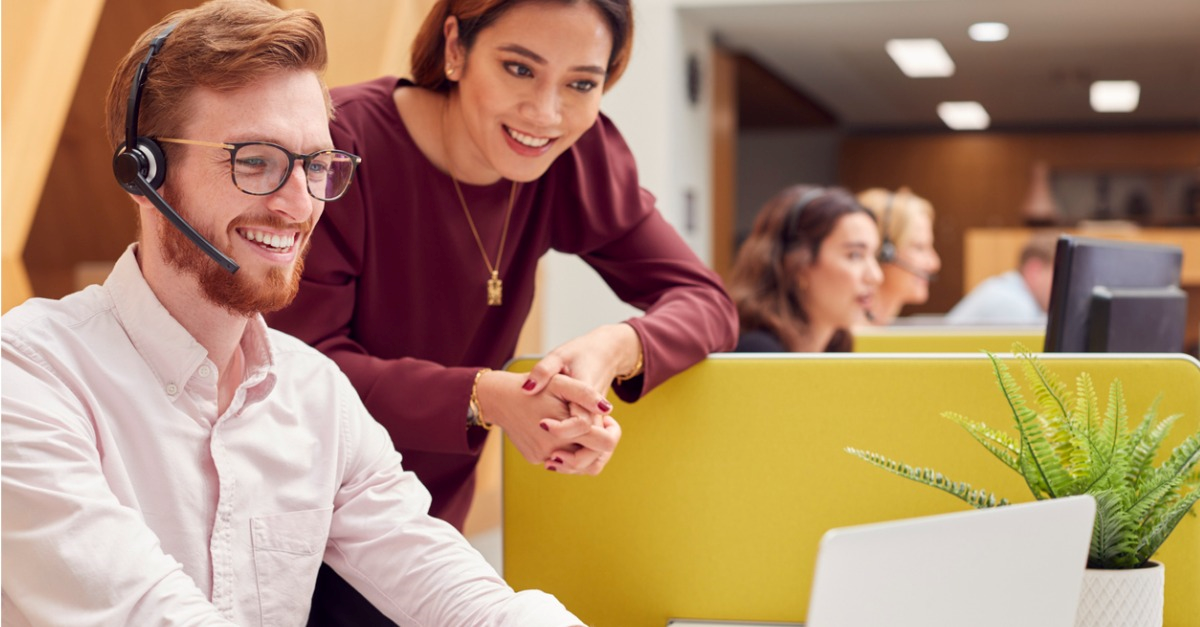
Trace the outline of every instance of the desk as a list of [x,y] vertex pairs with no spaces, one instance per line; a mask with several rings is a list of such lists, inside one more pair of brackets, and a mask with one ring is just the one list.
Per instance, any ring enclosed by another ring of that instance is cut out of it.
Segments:
[[1016,342],[1035,352],[1041,352],[1044,345],[1045,327],[1020,327],[998,326],[982,327],[950,325],[938,325],[912,326],[862,327],[854,329],[853,353],[977,353],[984,350],[996,353],[1010,352]]

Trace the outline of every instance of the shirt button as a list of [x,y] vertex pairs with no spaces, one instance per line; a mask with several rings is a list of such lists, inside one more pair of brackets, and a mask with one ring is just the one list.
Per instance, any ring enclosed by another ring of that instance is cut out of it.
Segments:
[[178,392],[178,388],[175,383],[171,383],[166,386],[166,393],[170,396],[175,396]]
[[206,378],[210,375],[211,369],[206,365],[202,365],[198,371],[199,376]]

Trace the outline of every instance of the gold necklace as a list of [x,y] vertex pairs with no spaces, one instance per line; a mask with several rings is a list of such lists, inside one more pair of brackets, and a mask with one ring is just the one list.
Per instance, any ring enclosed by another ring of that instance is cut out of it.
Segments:
[[492,264],[487,254],[478,231],[473,221],[459,183],[454,176],[449,174],[453,183],[459,200],[484,262],[490,274],[487,284],[487,306],[500,306],[502,302],[502,291],[503,285],[498,273],[500,267],[505,246],[509,223],[514,205],[517,188],[517,182],[513,181],[505,217],[495,265]]

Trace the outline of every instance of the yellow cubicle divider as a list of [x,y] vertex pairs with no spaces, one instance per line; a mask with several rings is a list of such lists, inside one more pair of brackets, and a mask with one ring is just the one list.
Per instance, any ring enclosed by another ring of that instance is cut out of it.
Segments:
[[1031,351],[1042,352],[1046,330],[1042,327],[974,327],[939,325],[901,326],[871,327],[855,329],[853,352],[858,353],[972,353],[986,350],[995,353],[1008,352],[1017,341]]
[[[847,355],[717,355],[669,381],[634,405],[617,402],[613,414],[624,428],[621,444],[602,475],[592,477],[558,475],[527,463],[506,440],[503,456],[503,556],[505,577],[516,589],[539,588],[554,594],[593,627],[663,627],[670,618],[757,621],[804,621],[819,538],[829,528],[962,510],[968,506],[953,497],[884,472],[842,451],[849,446],[875,451],[914,465],[928,466],[1017,502],[1031,500],[1024,482],[940,413],[951,410],[1005,429],[1012,421],[985,354]],[[1162,455],[1200,427],[1200,362],[1183,355],[1054,355],[1042,359],[1068,382],[1085,369],[1104,390],[1115,375],[1124,383],[1130,416],[1140,417],[1158,392],[1163,392],[1161,415],[1181,413]],[[1187,516],[1155,558],[1166,565],[1166,627],[1195,626],[1200,606],[1200,518]],[[535,361],[518,359],[509,370],[527,371]]]

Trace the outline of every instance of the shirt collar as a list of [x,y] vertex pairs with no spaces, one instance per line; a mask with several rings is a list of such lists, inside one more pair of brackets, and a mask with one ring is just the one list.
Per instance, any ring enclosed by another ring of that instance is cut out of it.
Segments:
[[[129,246],[116,263],[103,286],[111,293],[117,314],[130,340],[163,385],[175,384],[181,387],[208,358],[207,350],[166,310],[145,280],[135,255],[139,244],[134,243]],[[262,388],[255,390],[254,397],[263,398],[274,386],[274,371],[275,358],[264,319],[257,314],[247,325],[241,343],[245,359],[244,385],[256,387],[265,384]]]

